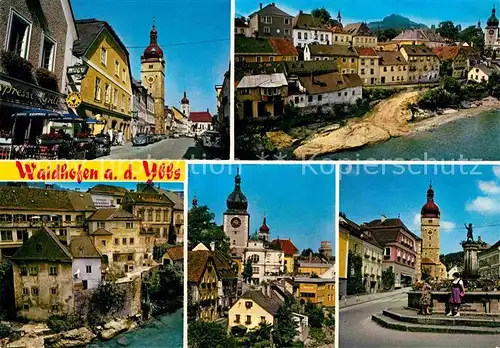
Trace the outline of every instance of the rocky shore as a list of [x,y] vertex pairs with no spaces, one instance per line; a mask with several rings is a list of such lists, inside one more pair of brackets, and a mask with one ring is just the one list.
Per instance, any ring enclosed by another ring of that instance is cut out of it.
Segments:
[[379,102],[370,113],[362,117],[349,120],[345,126],[326,132],[320,131],[302,142],[293,152],[293,158],[298,159],[311,159],[315,156],[355,149],[384,142],[394,137],[406,136],[416,132],[432,129],[444,124],[461,118],[472,117],[491,110],[500,109],[500,103],[498,99],[489,97],[477,102],[473,103],[462,109],[446,109],[439,112],[433,112],[422,110],[415,112],[409,109],[408,105],[416,101],[421,91],[412,91],[399,93],[393,97]]

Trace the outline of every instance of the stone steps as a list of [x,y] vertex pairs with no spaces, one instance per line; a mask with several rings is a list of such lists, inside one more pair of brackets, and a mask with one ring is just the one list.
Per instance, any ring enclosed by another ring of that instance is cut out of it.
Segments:
[[433,318],[429,316],[405,315],[389,310],[372,315],[372,320],[383,327],[395,330],[411,332],[424,332],[445,333],[468,334],[487,334],[500,335],[500,322],[498,318],[494,318],[494,320],[490,320],[483,318],[479,319],[458,317],[460,318],[446,317]]

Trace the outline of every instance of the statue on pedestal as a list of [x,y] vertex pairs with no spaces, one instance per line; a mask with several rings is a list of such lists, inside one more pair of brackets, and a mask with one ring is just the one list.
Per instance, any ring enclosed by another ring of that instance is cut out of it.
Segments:
[[473,227],[472,223],[469,223],[469,225],[465,224],[464,225],[467,230],[467,242],[474,242],[473,233]]

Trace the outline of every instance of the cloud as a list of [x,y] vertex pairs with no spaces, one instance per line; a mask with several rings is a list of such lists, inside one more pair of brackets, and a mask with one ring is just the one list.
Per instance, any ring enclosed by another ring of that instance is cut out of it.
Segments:
[[470,212],[476,212],[482,215],[494,215],[500,213],[500,200],[495,199],[490,197],[478,197],[466,205],[466,210]]
[[454,222],[448,221],[441,221],[440,223],[443,231],[448,232],[456,227],[456,224]]
[[490,195],[500,194],[500,186],[494,181],[479,181],[478,185],[480,190],[485,194]]
[[494,166],[493,169],[493,171],[497,178],[500,179],[500,166]]
[[421,214],[419,213],[415,213],[413,220],[413,228],[416,229],[420,229],[421,221]]

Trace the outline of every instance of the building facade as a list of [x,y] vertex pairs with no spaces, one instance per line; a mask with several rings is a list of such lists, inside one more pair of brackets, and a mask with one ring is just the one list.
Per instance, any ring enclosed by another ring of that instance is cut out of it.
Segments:
[[250,31],[254,36],[261,37],[274,37],[288,39],[292,39],[292,21],[293,17],[280,9],[273,3],[263,7],[261,2],[260,9],[249,16],[250,21],[249,22]]
[[246,291],[229,310],[228,323],[229,329],[236,326],[243,326],[248,330],[252,330],[259,327],[262,324],[274,324],[274,318],[283,302],[271,291],[266,290],[270,287],[264,287],[262,291],[254,290]]
[[361,47],[357,47],[356,50],[359,56],[359,63],[357,72],[360,77],[362,81],[364,86],[371,85],[375,85],[379,83],[380,74],[379,67],[379,58],[374,48],[368,47],[369,48]]
[[300,301],[309,302],[316,306],[335,307],[336,302],[335,283],[335,279],[315,278],[307,278],[297,277],[293,280],[297,286],[296,296]]
[[133,108],[134,108],[132,136],[139,134],[153,134],[156,126],[155,115],[155,101],[151,93],[138,81],[134,80],[132,85],[133,89],[134,103]]
[[326,45],[332,44],[332,32],[323,24],[316,18],[309,14],[303,13],[301,10],[298,15],[293,19],[293,42],[294,46],[299,47],[304,47],[309,44],[314,43]]
[[500,279],[500,240],[493,245],[489,248],[479,253],[478,255],[479,273],[482,277],[496,279]]
[[434,82],[439,79],[440,67],[440,61],[438,56],[431,49],[424,45],[401,45],[400,51],[408,63],[409,67],[408,80],[411,83],[430,82]]
[[312,44],[306,46],[304,50],[304,61],[317,60],[333,60],[337,62],[338,72],[345,74],[353,74],[357,73],[359,64],[359,56],[353,46],[331,45],[330,46],[324,45],[316,45]]
[[190,120],[192,125],[192,129],[195,135],[199,136],[202,134],[207,131],[211,131],[213,128],[213,118],[208,109],[207,110],[206,112],[191,112],[190,115]]
[[352,44],[356,47],[377,47],[377,37],[372,30],[368,27],[366,23],[353,23],[351,24],[347,24],[343,29],[343,31],[348,33],[352,35]]
[[154,99],[155,129],[156,133],[165,133],[165,114],[164,110],[165,102],[165,72],[166,62],[163,51],[158,44],[158,32],[154,23],[152,29],[150,32],[150,43],[141,56],[141,81],[143,86],[147,89]]
[[379,74],[380,78],[379,83],[381,85],[385,85],[407,83],[408,79],[409,67],[408,62],[402,54],[398,51],[378,51],[377,53],[379,57]]
[[111,185],[99,184],[86,191],[91,195],[92,201],[97,209],[101,208],[120,207],[124,202],[125,195],[128,191],[127,189],[122,187]]

